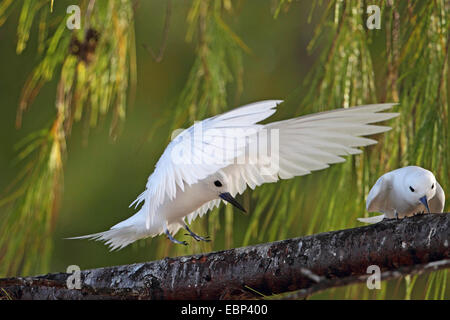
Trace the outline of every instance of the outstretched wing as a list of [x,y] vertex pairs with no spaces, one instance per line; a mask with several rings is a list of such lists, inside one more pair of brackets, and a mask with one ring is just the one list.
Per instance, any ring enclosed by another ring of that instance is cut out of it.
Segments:
[[275,158],[275,162],[278,166],[278,171],[272,173],[260,162],[254,161],[244,164],[234,164],[224,169],[232,178],[235,193],[243,193],[247,186],[253,188],[267,182],[275,182],[279,179],[287,179],[297,176],[305,175],[317,170],[325,169],[331,164],[346,161],[341,156],[362,153],[357,147],[375,144],[375,140],[361,137],[361,136],[379,133],[390,130],[390,127],[370,125],[372,123],[390,119],[398,115],[397,113],[377,113],[390,108],[394,104],[381,104],[364,106],[335,110],[272,123],[265,126],[268,130],[278,129],[278,154],[270,155]]
[[[268,140],[271,140],[269,150],[273,144],[278,144],[278,150],[270,154],[270,160],[262,159],[259,154],[257,158],[247,158],[246,163],[235,163],[221,169],[227,176],[231,194],[235,197],[236,193],[242,194],[248,186],[252,189],[262,184],[308,174],[313,171],[327,168],[331,164],[346,161],[342,156],[361,153],[360,147],[375,144],[377,141],[360,136],[375,134],[390,130],[390,127],[373,125],[370,124],[397,117],[398,113],[378,113],[390,109],[395,104],[376,104],[343,109],[339,109],[271,123],[263,127],[269,131],[266,135]],[[203,214],[208,203],[188,216],[188,222]],[[255,146],[248,145],[246,149],[255,149]],[[276,134],[269,134],[274,129]]]
[[430,211],[433,213],[442,213],[444,209],[445,203],[445,196],[444,192],[442,188],[438,182],[436,182],[436,193],[434,197],[428,202],[429,204]]
[[167,197],[173,200],[178,189],[184,190],[185,183],[190,185],[205,178],[218,170],[231,164],[237,156],[244,152],[248,138],[255,134],[263,125],[256,124],[274,114],[276,105],[282,102],[281,100],[267,100],[253,103],[196,123],[177,136],[167,147],[155,166],[154,172],[149,176],[145,191],[129,206],[138,205],[145,200],[143,208],[147,213],[146,225],[149,229],[157,209]]
[[219,206],[220,204],[223,200],[219,199],[215,199],[206,203],[199,208],[188,215],[186,217],[188,221],[189,224],[198,217],[202,217],[204,215],[209,211]]

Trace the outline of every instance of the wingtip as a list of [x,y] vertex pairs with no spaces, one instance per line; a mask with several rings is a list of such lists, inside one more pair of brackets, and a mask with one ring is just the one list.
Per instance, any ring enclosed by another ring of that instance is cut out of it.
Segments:
[[380,222],[384,219],[385,215],[384,214],[380,215],[371,217],[363,218],[357,218],[358,221],[363,223],[372,224]]
[[401,104],[397,102],[395,103],[382,103],[377,105],[383,109],[378,110],[378,112],[381,111],[387,110],[393,108],[393,107],[398,105]]
[[281,104],[285,101],[284,100],[274,99],[272,100],[264,100],[259,102],[266,102],[271,103],[274,105],[269,108],[273,109],[276,108]]
[[274,105],[273,104],[272,108],[276,108],[279,105],[284,102],[284,100],[278,99],[275,99],[271,100],[264,100],[259,102],[264,102],[273,103]]
[[379,105],[389,106],[393,106],[401,104],[398,102],[387,102],[385,103],[380,103]]

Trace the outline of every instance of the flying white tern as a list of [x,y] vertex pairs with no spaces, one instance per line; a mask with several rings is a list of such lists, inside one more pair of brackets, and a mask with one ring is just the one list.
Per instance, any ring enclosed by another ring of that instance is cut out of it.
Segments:
[[395,104],[378,104],[338,109],[265,124],[259,124],[275,112],[280,100],[270,100],[252,103],[195,123],[175,137],[168,145],[156,165],[154,171],[149,177],[145,190],[130,206],[142,204],[140,210],[129,218],[115,225],[110,230],[75,238],[79,239],[88,238],[103,241],[113,250],[122,248],[139,239],[165,234],[173,243],[188,244],[173,237],[182,227],[197,241],[209,241],[208,237],[202,237],[192,232],[188,226],[195,218],[218,206],[222,201],[230,203],[241,210],[246,211],[234,198],[238,193],[242,194],[248,185],[251,189],[266,183],[308,174],[312,171],[324,169],[335,163],[344,162],[343,156],[362,153],[359,147],[375,144],[376,140],[361,137],[388,131],[390,127],[371,124],[396,117],[398,113],[380,112],[389,109]]

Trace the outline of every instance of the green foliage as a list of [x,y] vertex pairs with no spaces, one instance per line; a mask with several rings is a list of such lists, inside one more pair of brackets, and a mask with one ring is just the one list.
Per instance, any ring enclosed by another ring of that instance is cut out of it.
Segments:
[[[52,16],[53,1],[44,1],[24,0],[18,22],[18,32],[17,53],[20,54],[26,47],[35,16],[40,15],[38,52],[43,54],[40,61],[29,77],[24,87],[17,115],[17,126],[21,125],[23,113],[30,105],[44,84],[49,82],[59,73],[58,85],[55,99],[56,113],[51,128],[31,135],[24,143],[19,154],[19,160],[31,159],[26,162],[15,186],[11,187],[12,193],[1,202],[10,204],[10,211],[0,227],[0,275],[6,275],[47,271],[51,249],[51,236],[58,211],[58,204],[61,198],[66,139],[70,134],[73,122],[81,120],[83,116],[92,128],[96,126],[99,118],[112,112],[111,136],[115,136],[119,122],[125,118],[128,91],[130,83],[134,86],[136,73],[135,58],[135,45],[132,6],[128,1],[83,1],[81,5],[89,12],[82,29],[66,33],[66,19]],[[4,1],[0,6],[0,21],[4,21],[18,2]],[[10,234],[16,235],[11,239]]]
[[220,1],[208,2],[200,0],[194,0],[187,16],[188,26],[186,40],[191,42],[196,34],[197,36],[196,57],[185,87],[180,96],[175,117],[175,126],[180,126],[208,116],[223,112],[227,104],[227,85],[233,81],[237,82],[237,96],[242,90],[242,50],[251,51],[234,32],[226,25],[221,16],[223,10],[231,11],[232,9],[229,1]]
[[[39,48],[44,48],[44,56],[29,78],[25,85],[19,107],[18,122],[20,126],[23,111],[27,109],[42,86],[53,79],[54,73],[60,71],[61,76],[56,99],[56,108],[63,108],[66,131],[70,132],[73,121],[79,121],[84,114],[91,127],[95,127],[100,116],[104,116],[112,109],[113,117],[111,132],[115,136],[119,120],[124,120],[126,108],[126,99],[130,82],[134,85],[136,76],[135,47],[133,16],[131,4],[126,1],[108,2],[83,1],[83,7],[82,12],[89,11],[82,29],[66,32],[66,20],[59,17],[52,19],[48,16],[51,9],[48,5],[48,1],[30,1],[25,1],[21,13],[19,23],[17,52],[21,53],[25,47],[34,17],[40,11],[43,18],[39,25],[42,34],[46,34],[51,30],[55,32],[46,39],[40,39]],[[56,29],[51,28],[52,23],[57,25]]]
[[8,215],[4,218],[0,235],[0,247],[3,253],[1,257],[0,274],[6,275],[15,274],[19,271],[25,274],[38,270],[47,270],[51,251],[51,237],[58,210],[58,204],[61,190],[63,153],[65,149],[65,142],[60,122],[58,117],[51,129],[38,132],[29,136],[18,149],[18,160],[27,161],[21,174],[14,183],[18,186],[15,192],[8,198],[2,200],[2,202],[13,202],[12,208]]

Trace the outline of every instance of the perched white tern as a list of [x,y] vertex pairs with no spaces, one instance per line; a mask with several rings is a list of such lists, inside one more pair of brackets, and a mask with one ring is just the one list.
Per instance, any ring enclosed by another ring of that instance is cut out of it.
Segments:
[[238,193],[242,194],[248,185],[251,189],[266,183],[308,174],[312,171],[324,169],[335,163],[344,162],[343,156],[361,153],[360,147],[375,144],[376,140],[360,137],[388,131],[390,127],[371,124],[396,117],[398,113],[380,112],[389,109],[395,104],[378,104],[338,109],[265,124],[259,123],[273,114],[281,100],[267,100],[246,105],[196,123],[176,136],[168,145],[156,165],[154,171],[148,179],[146,189],[130,206],[142,204],[140,210],[129,218],[115,225],[107,231],[74,238],[78,239],[87,238],[103,241],[113,250],[122,248],[139,239],[165,234],[171,241],[181,244],[188,244],[173,237],[182,227],[197,241],[209,241],[208,237],[202,237],[192,232],[188,226],[195,218],[218,206],[222,201],[230,203],[241,210],[246,211],[234,198]]
[[358,218],[359,221],[367,223],[377,223],[385,218],[402,218],[424,212],[431,213],[439,213],[443,212],[445,201],[445,195],[443,189],[437,181],[433,173],[423,168],[416,166],[408,166],[388,172],[380,177],[370,191],[366,200],[366,208],[368,212],[379,212],[384,214],[368,218]]

